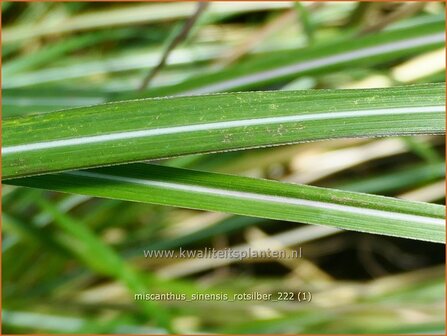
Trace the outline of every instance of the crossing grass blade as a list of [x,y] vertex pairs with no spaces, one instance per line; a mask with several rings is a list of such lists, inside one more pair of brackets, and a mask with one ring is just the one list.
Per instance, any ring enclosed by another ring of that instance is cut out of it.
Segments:
[[445,130],[445,83],[378,89],[346,90],[316,90],[276,92],[255,92],[126,101],[60,111],[46,114],[7,119],[3,124],[3,179],[47,173],[164,158],[189,154],[214,152],[295,143],[316,140],[349,137],[372,137],[419,134],[443,134]]
[[205,210],[226,212],[235,214],[313,224],[329,225],[343,229],[438,242],[445,242],[444,206],[403,200],[380,196],[258,179],[145,164],[130,165],[36,176],[8,181],[14,185],[47,189],[57,191],[101,197]]

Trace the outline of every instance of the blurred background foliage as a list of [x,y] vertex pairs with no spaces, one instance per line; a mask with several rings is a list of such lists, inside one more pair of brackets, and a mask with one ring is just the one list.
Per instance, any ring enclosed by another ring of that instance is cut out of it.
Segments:
[[[167,332],[164,326],[153,319],[156,314],[179,333],[443,333],[445,328],[444,246],[440,244],[351,232],[326,233],[314,226],[104,199],[7,186],[3,186],[2,209],[2,329],[4,333],[141,333]],[[224,76],[262,60],[286,58],[339,41],[340,45],[389,30],[444,21],[444,3],[274,2],[210,3],[185,37],[174,49],[145,90],[140,90],[142,82],[198,6],[193,2],[171,3],[42,2],[24,3],[2,2],[2,110],[3,118],[100,103],[132,96],[157,96],[159,91],[169,93],[172,87],[200,81],[204,73]],[[426,136],[414,138],[363,139],[337,140],[219,154],[186,156],[158,162],[165,165],[251,176],[386,195],[427,202],[445,203],[444,141],[442,137]],[[445,50],[437,48],[377,60],[279,80],[243,90],[271,90],[386,87],[406,84],[445,81]],[[286,249],[302,248],[304,258],[296,260],[210,260],[144,259],[143,249],[176,249],[181,246],[187,249],[270,246]],[[200,293],[228,293],[294,291],[312,291],[313,302],[243,302],[197,301],[134,302],[133,292],[145,290],[149,292]]]

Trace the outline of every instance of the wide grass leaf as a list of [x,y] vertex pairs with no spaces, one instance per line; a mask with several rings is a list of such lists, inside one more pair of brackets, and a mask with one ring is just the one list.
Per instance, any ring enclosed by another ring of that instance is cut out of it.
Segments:
[[254,92],[125,101],[10,119],[3,121],[3,179],[46,173],[163,158],[198,153],[205,153],[295,143],[316,140],[349,137],[369,137],[423,134],[443,134],[445,130],[445,83],[378,89],[346,90],[318,90],[275,92]]
[[6,182],[15,185],[109,198],[213,211],[296,222],[334,226],[343,229],[438,242],[445,242],[445,206],[402,200],[380,196],[258,179],[145,164],[134,164],[125,166],[100,168],[91,170],[76,171],[11,180]]

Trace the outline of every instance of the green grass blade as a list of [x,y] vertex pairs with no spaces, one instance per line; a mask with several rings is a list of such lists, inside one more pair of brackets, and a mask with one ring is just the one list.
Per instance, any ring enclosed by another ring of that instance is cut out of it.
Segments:
[[[128,27],[137,24],[146,24],[181,19],[189,17],[194,9],[195,4],[190,2],[183,3],[135,4],[115,8],[95,10],[70,17],[61,16],[59,20],[54,20],[49,22],[45,20],[36,25],[31,25],[23,24],[11,26],[3,30],[2,39],[2,43],[7,44],[56,34],[69,33],[93,29],[106,28],[124,26]],[[213,3],[209,11],[209,15],[236,14],[267,10],[277,10],[291,7],[291,4],[286,2],[251,2],[241,3],[238,7],[228,3]]]
[[411,186],[415,186],[441,179],[445,177],[445,164],[442,162],[439,163],[419,165],[408,169],[401,169],[378,176],[369,177],[359,180],[351,180],[347,182],[342,181],[336,184],[336,187],[345,190],[372,193],[380,193],[382,194],[394,190]]
[[261,88],[267,85],[293,79],[298,76],[309,75],[316,75],[324,73],[338,71],[345,68],[371,66],[375,64],[381,64],[427,50],[432,50],[442,47],[445,43],[444,31],[445,21],[441,17],[438,21],[418,24],[407,28],[395,29],[359,38],[347,36],[332,42],[303,49],[280,51],[267,57],[262,56],[220,71],[200,75],[171,86],[150,89],[143,93],[125,94],[120,96],[121,99],[138,98],[172,95],[184,95],[199,94],[257,88]]
[[[142,278],[141,274],[129,265],[111,248],[105,244],[86,226],[64,213],[59,211],[52,203],[42,198],[35,201],[41,209],[46,211],[54,217],[54,221],[67,236],[66,245],[71,251],[89,267],[99,273],[116,279],[120,281],[128,288],[131,295],[148,290],[148,285]],[[150,301],[141,301],[142,308],[148,317],[152,317],[160,326],[170,329],[170,321],[169,312],[163,307],[156,302]]]
[[324,139],[351,137],[370,137],[421,134],[441,134],[445,132],[445,83],[380,89],[352,90],[319,90],[276,92],[256,92],[126,101],[5,120],[3,124],[3,179],[67,170],[133,162],[184,155],[277,145]]
[[71,52],[108,40],[115,38],[122,38],[126,37],[126,31],[111,35],[107,32],[94,33],[90,34],[85,34],[78,37],[74,37],[69,39],[65,39],[64,42],[56,43],[32,53],[23,56],[6,63],[2,67],[2,72],[5,79],[11,77],[18,73],[41,67],[56,61]]
[[69,172],[52,175],[44,175],[9,181],[10,184],[102,197],[213,211],[218,211],[263,218],[333,226],[344,229],[437,242],[445,242],[444,206],[409,201],[379,196],[258,179],[143,164],[101,168],[92,170]]
[[[357,181],[338,183],[330,187],[356,192],[382,194],[409,187],[445,177],[445,167],[444,162],[427,166],[425,165],[420,165],[407,169],[403,169],[382,175],[361,179]],[[192,244],[202,240],[206,240],[218,235],[237,231],[253,225],[260,225],[271,224],[275,221],[251,217],[239,216],[230,216],[212,225],[200,229],[179,237],[177,236],[151,242],[133,246],[126,252],[126,255],[139,255],[142,249],[172,249]]]
[[[116,55],[100,60],[77,62],[73,64],[68,64],[19,73],[14,73],[14,64],[9,65],[5,64],[5,79],[3,85],[3,89],[9,89],[33,86],[56,82],[67,81],[85,77],[103,75],[108,75],[116,73],[141,69],[148,69],[156,65],[160,56],[158,50],[150,49],[147,48],[140,51],[131,53],[124,53],[124,55]],[[172,66],[186,65],[201,61],[207,61],[221,54],[225,50],[220,46],[213,45],[209,46],[200,46],[192,48],[180,48],[174,51],[168,60],[167,65]],[[35,62],[38,61],[38,57],[31,59]],[[40,53],[46,54],[49,52],[45,50]]]
[[77,90],[63,89],[52,87],[48,88],[38,87],[40,88],[10,89],[2,89],[2,119],[10,118],[27,115],[41,113],[47,113],[60,110],[86,106],[90,105],[99,104],[107,102],[107,96],[104,92],[100,92],[92,90]]

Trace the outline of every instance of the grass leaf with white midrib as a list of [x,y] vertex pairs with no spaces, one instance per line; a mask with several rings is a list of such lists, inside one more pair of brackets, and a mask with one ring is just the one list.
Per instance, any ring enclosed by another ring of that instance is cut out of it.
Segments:
[[126,101],[80,108],[5,120],[3,124],[3,179],[68,170],[126,163],[198,153],[205,153],[295,143],[316,140],[349,137],[370,137],[421,134],[443,134],[445,130],[445,83],[380,89],[348,90],[317,90],[278,92],[255,92]]
[[173,95],[183,95],[200,94],[261,88],[274,83],[279,83],[296,78],[297,76],[326,74],[344,69],[351,69],[357,67],[370,67],[374,64],[381,64],[420,52],[443,47],[445,43],[444,30],[445,20],[441,17],[433,22],[424,22],[413,26],[389,30],[382,32],[361,37],[347,36],[332,42],[301,49],[280,51],[267,55],[261,55],[221,71],[216,71],[192,77],[175,85],[149,89],[145,92],[125,93],[119,96],[121,99],[140,98]]
[[445,242],[444,207],[439,205],[401,200],[393,198],[359,193],[258,179],[145,164],[129,165],[38,176],[8,181],[11,184],[93,196],[213,211],[218,211],[250,216],[306,223],[327,225],[350,230],[437,242]]

